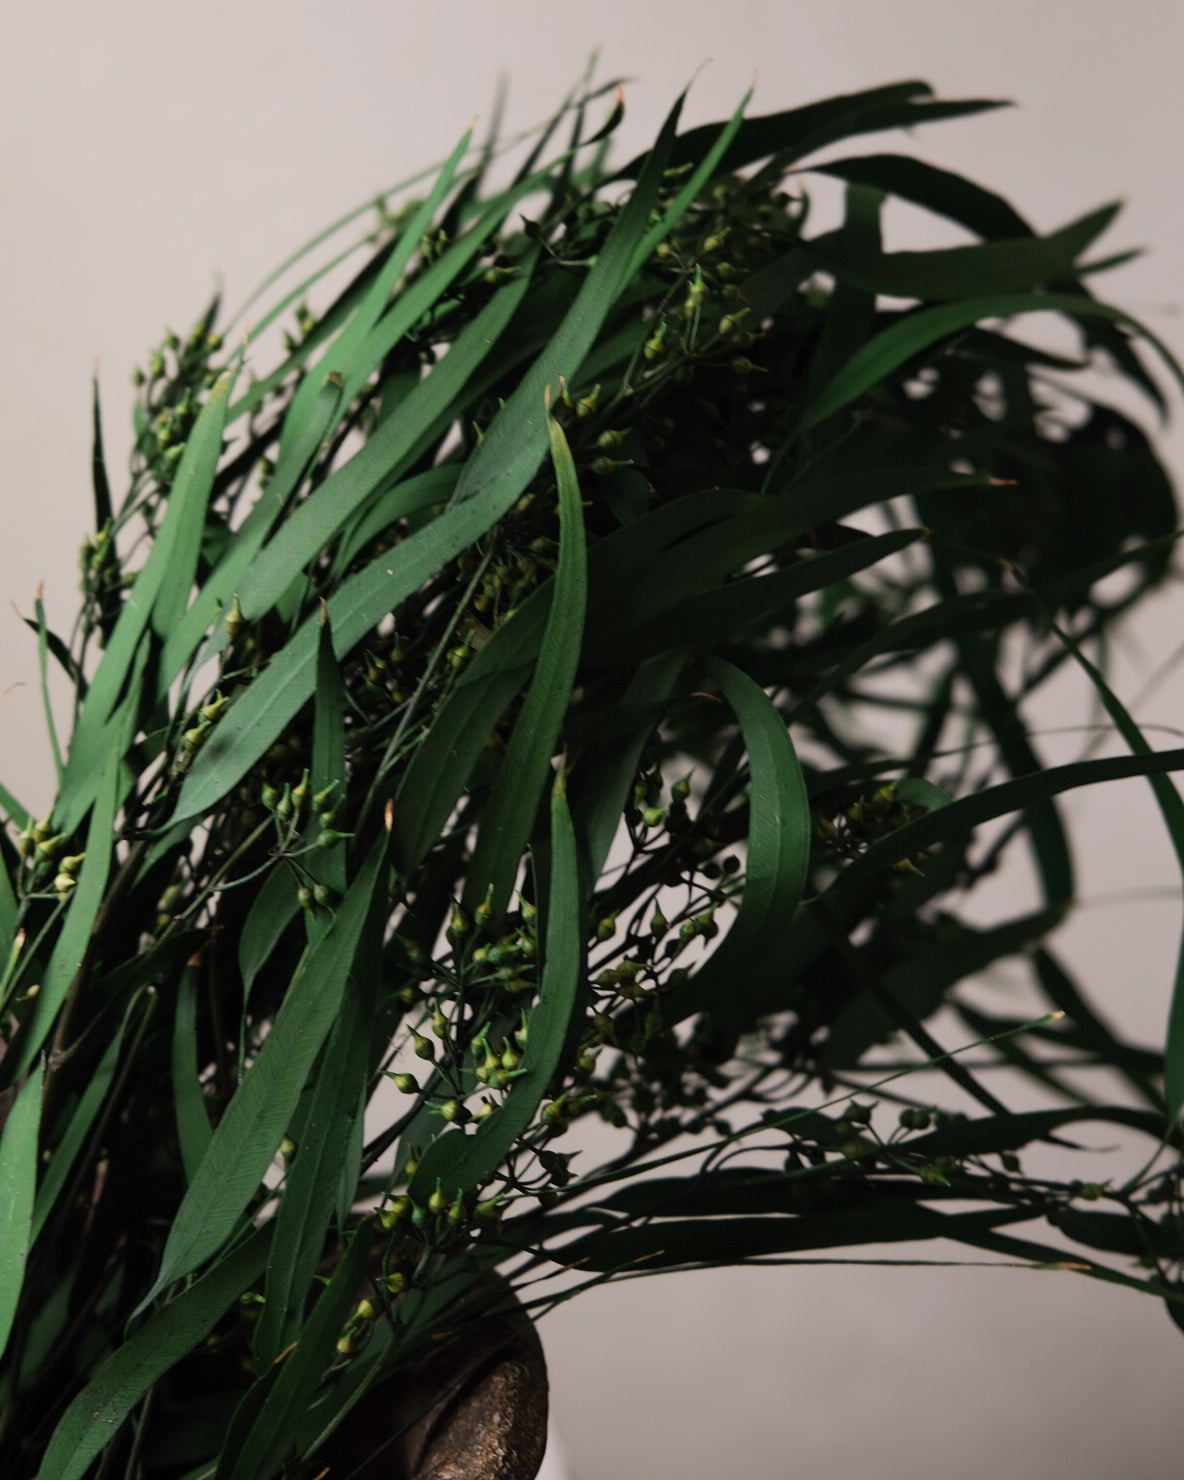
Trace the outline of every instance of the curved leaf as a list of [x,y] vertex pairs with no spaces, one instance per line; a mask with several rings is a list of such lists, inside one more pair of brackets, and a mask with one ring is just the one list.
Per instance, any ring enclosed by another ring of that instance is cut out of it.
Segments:
[[1180,384],[1184,387],[1184,370],[1165,344],[1128,314],[1094,300],[1063,293],[988,295],[908,314],[867,342],[804,409],[798,432],[816,425],[895,373],[909,361],[963,329],[990,318],[1008,318],[1034,312],[1057,312],[1075,320],[1096,318],[1131,327],[1155,347]]
[[529,1018],[529,1032],[521,1065],[503,1103],[471,1136],[455,1128],[437,1136],[422,1156],[409,1188],[410,1197],[425,1203],[438,1179],[450,1195],[481,1187],[531,1122],[559,1064],[581,980],[584,951],[583,913],[580,905],[578,856],[562,775],[558,775],[553,785],[551,799],[551,865],[539,999]]
[[550,611],[530,686],[507,746],[498,776],[484,810],[477,840],[466,874],[462,904],[471,913],[485,898],[492,887],[492,920],[495,925],[505,912],[520,865],[521,856],[534,825],[544,778],[549,774],[562,720],[569,703],[580,654],[587,594],[587,556],[579,487],[567,439],[554,417],[548,417],[558,491],[560,530],[558,561]]
[[704,965],[697,970],[680,1002],[690,1011],[709,1011],[715,1024],[737,1027],[749,1018],[744,986],[748,976],[764,961],[795,912],[804,891],[810,852],[811,820],[804,778],[785,722],[768,696],[746,673],[717,657],[704,660],[705,670],[719,686],[738,719],[748,757],[750,779],[747,854],[744,886],[738,911],[726,936]]

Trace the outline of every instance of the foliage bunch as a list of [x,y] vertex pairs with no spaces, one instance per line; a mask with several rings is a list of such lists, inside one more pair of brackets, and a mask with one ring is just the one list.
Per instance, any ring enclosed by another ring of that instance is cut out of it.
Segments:
[[[989,110],[908,83],[679,134],[677,106],[651,149],[619,171],[606,162],[622,103],[589,91],[550,121],[504,188],[489,185],[500,152],[465,135],[422,199],[384,196],[354,243],[331,253],[355,214],[284,267],[326,256],[259,318],[249,350],[224,348],[216,301],[185,340],[170,334],[137,377],[136,443],[127,498],[112,506],[95,409],[95,533],[82,545],[83,605],[69,641],[30,623],[73,685],[74,711],[52,814],[38,821],[6,793],[0,889],[3,977],[0,1336],[7,1335],[0,1469],[6,1476],[263,1477],[315,1472],[363,1395],[412,1362],[495,1267],[541,1312],[560,1265],[591,1281],[667,1268],[817,1256],[841,1246],[943,1237],[1023,1263],[1060,1265],[1181,1303],[1181,1007],[1163,1058],[1108,1029],[1046,940],[1074,901],[1073,867],[1056,796],[1116,777],[1149,776],[1180,847],[1179,750],[1152,753],[1086,653],[1170,567],[1177,511],[1168,481],[1140,428],[1074,380],[1092,356],[1164,409],[1146,348],[1182,379],[1165,347],[1090,290],[1110,206],[1041,237],[999,195],[912,158],[830,150],[861,135]],[[1095,684],[1132,754],[1045,768],[1022,706],[1068,661]],[[1147,1137],[1149,1165],[1122,1185],[1024,1173],[1020,1152],[1086,1120],[1110,1120]],[[1030,913],[985,928],[966,919],[966,898],[1017,838],[1031,846],[1041,896]],[[1033,1024],[981,1011],[959,987],[1008,957],[1028,970],[1050,1013]],[[925,208],[976,238],[941,251],[885,252],[881,211],[891,197]],[[1056,314],[1078,332],[1081,355],[1048,352],[1012,330],[1032,312]],[[842,224],[810,233],[811,171],[845,182]],[[1032,1080],[1051,1107],[1014,1114],[989,1078],[1003,1064]],[[987,1064],[971,1070],[929,1023],[951,1006]],[[617,1132],[605,1161],[579,1149],[583,1124],[599,1119]],[[267,332],[295,319],[266,374]],[[343,285],[322,309],[306,306],[335,271]]]

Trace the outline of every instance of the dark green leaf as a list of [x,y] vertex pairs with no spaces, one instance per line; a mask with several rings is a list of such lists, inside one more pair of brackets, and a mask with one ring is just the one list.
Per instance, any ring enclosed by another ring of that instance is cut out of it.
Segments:
[[1113,203],[1044,238],[1031,236],[935,251],[880,253],[848,239],[845,232],[812,240],[806,249],[815,266],[834,275],[838,281],[868,292],[926,301],[957,300],[989,294],[1019,292],[1070,275],[1078,258],[1112,221],[1121,206]]
[[833,552],[808,558],[771,574],[743,579],[710,588],[677,604],[626,633],[618,646],[633,662],[676,646],[690,649],[709,650],[735,638],[738,633],[758,623],[769,624],[793,621],[793,603],[800,597],[840,582],[924,537],[926,530],[910,529],[854,541]]
[[[1184,1108],[1184,937],[1179,948],[1169,1015],[1165,1053],[1165,1090],[1169,1114],[1175,1123]],[[1136,756],[1150,758],[1155,755],[1135,721],[1107,683],[1099,669],[1085,656],[1079,645],[1053,623],[1053,629],[1086,673],[1123,738]],[[1181,872],[1184,877],[1184,800],[1167,774],[1147,771],[1148,776]]]
[[986,240],[1023,237],[1032,234],[1027,222],[1002,197],[955,174],[918,159],[892,154],[877,154],[830,161],[809,166],[810,171],[829,175],[910,201],[963,226]]
[[897,372],[910,361],[959,332],[986,319],[1008,318],[1032,312],[1057,312],[1073,319],[1088,320],[1094,317],[1132,328],[1155,347],[1183,387],[1184,371],[1166,345],[1122,310],[1065,293],[1004,294],[975,297],[967,301],[920,310],[903,316],[864,345],[806,407],[798,431],[814,426]]
[[100,531],[111,525],[113,511],[104,454],[101,422],[98,378],[96,373],[92,378],[92,486],[95,514],[95,530]]
[[685,1001],[691,1010],[709,1011],[716,1024],[737,1026],[746,1019],[745,977],[762,963],[792,917],[802,897],[810,854],[811,820],[804,779],[790,735],[780,714],[759,686],[743,671],[716,657],[705,660],[704,669],[719,686],[739,723],[749,763],[748,832],[744,887],[737,913],[728,933],[705,964],[694,973]]
[[249,1431],[229,1465],[224,1458],[218,1469],[219,1480],[272,1480],[293,1448],[296,1425],[305,1414],[334,1355],[334,1349],[342,1328],[362,1289],[375,1226],[369,1219],[354,1232],[347,1250],[320,1296],[294,1347],[283,1362],[278,1377],[270,1384]]
[[[718,164],[718,173],[728,173],[774,154],[784,156],[786,163],[837,140],[856,135],[1005,106],[997,101],[974,101],[946,104],[928,102],[933,90],[923,81],[911,81],[835,97],[780,113],[748,119]],[[717,133],[715,125],[693,128],[677,139],[670,160],[672,168],[699,160]],[[618,172],[622,176],[635,178],[649,157],[643,153]]]
[[[395,474],[414,450],[425,428],[448,409],[493,347],[521,301],[530,279],[524,272],[522,278],[504,286],[461,332],[447,354],[402,402],[399,415],[386,420],[353,458],[330,477],[292,512],[244,576],[239,594],[244,613],[253,618],[264,614],[382,482]],[[402,500],[388,495],[392,523],[416,507],[406,483]]]
[[257,1057],[240,1082],[199,1165],[170,1230],[157,1280],[141,1305],[142,1310],[164,1290],[218,1252],[236,1228],[289,1126],[311,1066],[337,1017],[363,929],[380,893],[385,869],[386,835],[378,837],[363,867],[346,894],[329,929],[306,954],[291,983]]
[[178,984],[172,1042],[172,1073],[174,1108],[179,1142],[186,1183],[190,1183],[210,1143],[212,1135],[208,1113],[198,1076],[196,1056],[197,1034],[197,996],[199,985],[199,964],[191,961],[182,973]]
[[[38,634],[39,678],[46,724],[58,785],[60,790],[64,770],[62,757],[48,684],[49,633],[40,589],[35,599],[36,627]],[[61,647],[60,638],[57,645]]]
[[264,1307],[255,1331],[253,1347],[258,1371],[275,1361],[299,1332],[305,1303],[323,1253],[351,1131],[364,1106],[362,1099],[369,1073],[369,1044],[374,1025],[378,982],[378,971],[359,969],[351,980],[318,1068],[299,1141],[290,1160],[275,1225],[275,1236],[268,1262]]
[[26,1261],[31,1242],[32,1221],[38,1168],[38,1150],[43,1084],[43,1065],[34,1067],[17,1095],[0,1132],[0,1355],[5,1349],[23,1285]]
[[137,993],[129,1002],[119,1026],[90,1075],[65,1128],[53,1148],[53,1154],[41,1180],[34,1206],[30,1246],[35,1244],[66,1185],[93,1126],[107,1105],[107,1096],[113,1081],[127,1025],[140,1000]]
[[529,1019],[529,1033],[521,1065],[502,1105],[471,1136],[458,1129],[448,1130],[431,1143],[420,1160],[408,1191],[413,1198],[425,1203],[439,1179],[449,1195],[483,1186],[511,1147],[530,1124],[558,1066],[581,979],[584,951],[583,913],[580,905],[578,859],[562,774],[554,782],[551,799],[551,869],[547,903],[539,1000]]
[[499,922],[507,908],[523,851],[531,833],[575,677],[580,653],[587,596],[587,557],[579,487],[567,439],[555,418],[549,418],[558,492],[560,528],[559,551],[550,611],[530,686],[506,748],[499,774],[484,810],[476,844],[466,875],[462,904],[470,913],[485,900],[492,887],[492,921]]
[[112,1441],[119,1427],[153,1385],[208,1336],[243,1291],[261,1275],[272,1229],[264,1227],[153,1315],[121,1345],[69,1405],[52,1436],[39,1473],[39,1480],[81,1480],[93,1459]]
[[558,1248],[554,1255],[566,1265],[578,1263],[586,1270],[623,1271],[636,1264],[651,1270],[709,1264],[730,1265],[796,1251],[936,1238],[963,1239],[968,1232],[986,1232],[1002,1224],[1029,1220],[1040,1215],[1033,1208],[1003,1209],[950,1215],[921,1206],[904,1203],[790,1217],[779,1216],[715,1218],[682,1222],[673,1220],[588,1235]]
[[101,737],[103,764],[96,782],[97,797],[87,834],[84,860],[66,908],[65,919],[48,962],[32,1012],[20,1036],[16,1073],[28,1071],[53,1027],[54,1021],[87,956],[92,928],[105,898],[112,861],[112,842],[115,835],[115,824],[126,784],[123,761],[134,723],[147,652],[147,644],[141,644],[129,675],[127,697],[109,721]]

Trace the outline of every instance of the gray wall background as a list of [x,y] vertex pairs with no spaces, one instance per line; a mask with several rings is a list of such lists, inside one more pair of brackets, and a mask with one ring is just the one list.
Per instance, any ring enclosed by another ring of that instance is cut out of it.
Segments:
[[[757,113],[884,82],[922,76],[946,96],[1009,96],[1020,107],[866,145],[911,150],[1001,189],[1039,228],[1050,229],[1117,195],[1128,207],[1103,246],[1151,245],[1153,252],[1108,277],[1104,295],[1139,314],[1183,355],[1179,162],[1184,126],[1179,76],[1184,10],[1168,0],[992,0],[837,0],[810,8],[765,0],[577,4],[251,0],[251,4],[49,0],[39,8],[5,6],[0,104],[0,418],[3,446],[0,594],[27,613],[43,580],[51,624],[68,628],[76,598],[75,550],[89,526],[89,377],[99,357],[110,467],[126,463],[130,371],[167,327],[188,328],[220,272],[233,305],[284,255],[338,213],[447,152],[474,113],[488,114],[499,70],[510,77],[509,126],[526,126],[547,114],[599,45],[601,76],[630,76],[620,151],[648,143],[675,95],[705,60],[684,115],[690,124],[724,116],[758,70]],[[559,1441],[578,1480],[641,1475],[901,1478],[918,1473],[1027,1477],[1177,1476],[1183,1435],[1181,1337],[1154,1303],[1062,1273],[828,1267],[690,1275],[628,1284],[584,1296],[545,1322]],[[1082,909],[1059,943],[1134,1037],[1161,1035],[1180,916],[1179,881],[1144,786],[1132,781],[1074,803],[1085,900],[1133,889],[1139,896]],[[0,677],[0,746],[4,782],[38,811],[52,795],[37,689],[34,643],[5,605]],[[1148,608],[1118,654],[1118,689],[1129,699],[1180,639],[1184,612],[1178,585]],[[1071,675],[1033,719],[1051,726],[1089,717],[1089,698]],[[1180,685],[1173,675],[1137,708],[1144,722],[1181,725]],[[1019,908],[1027,885],[1022,867],[994,887],[989,906]],[[892,247],[941,241],[902,217]],[[1161,439],[1176,472],[1184,472],[1184,441],[1177,426]],[[1049,747],[1051,759],[1070,759],[1077,737]]]

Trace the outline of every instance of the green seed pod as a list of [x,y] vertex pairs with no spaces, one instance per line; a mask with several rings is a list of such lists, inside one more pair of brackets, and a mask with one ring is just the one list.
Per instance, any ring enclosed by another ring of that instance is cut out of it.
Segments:
[[335,781],[313,795],[312,810],[319,816],[323,817],[331,813],[333,809],[333,798],[339,784]]
[[235,596],[224,619],[224,627],[228,637],[232,640],[236,637],[245,625],[245,621],[237,595]]
[[282,793],[278,800],[274,809],[276,817],[282,822],[288,822],[292,817],[295,810],[290,783],[285,783]]
[[54,890],[60,900],[66,898],[76,886],[76,881],[70,874],[59,873],[54,880]]
[[405,1276],[402,1272],[396,1271],[384,1277],[383,1282],[385,1288],[390,1294],[395,1295],[401,1294],[405,1290],[407,1282]]
[[297,891],[297,897],[300,907],[307,912],[311,913],[315,911],[315,901],[312,889],[305,885],[300,885]]
[[76,875],[85,859],[85,853],[81,853],[77,855],[66,856],[61,860],[60,869],[61,873],[68,875]]
[[420,1087],[414,1075],[406,1072],[394,1072],[387,1075],[402,1094],[418,1094]]
[[428,1204],[429,1210],[435,1214],[443,1213],[449,1207],[449,1199],[442,1189],[441,1180],[437,1177],[435,1188],[429,1197]]
[[405,1195],[395,1196],[379,1213],[379,1222],[384,1229],[389,1231],[407,1219],[412,1210],[411,1199]]
[[474,1212],[474,1217],[477,1222],[488,1225],[496,1224],[500,1221],[502,1199],[500,1195],[477,1203]]
[[352,833],[339,831],[331,827],[323,827],[316,841],[318,847],[327,849],[352,837]]
[[412,1036],[413,1052],[422,1059],[434,1062],[435,1052],[433,1044],[425,1037],[417,1033],[413,1032]]
[[602,918],[598,923],[596,929],[596,938],[600,943],[611,939],[615,933],[618,911]]
[[279,792],[268,783],[264,783],[261,789],[260,796],[261,803],[268,812],[275,812],[279,799]]

